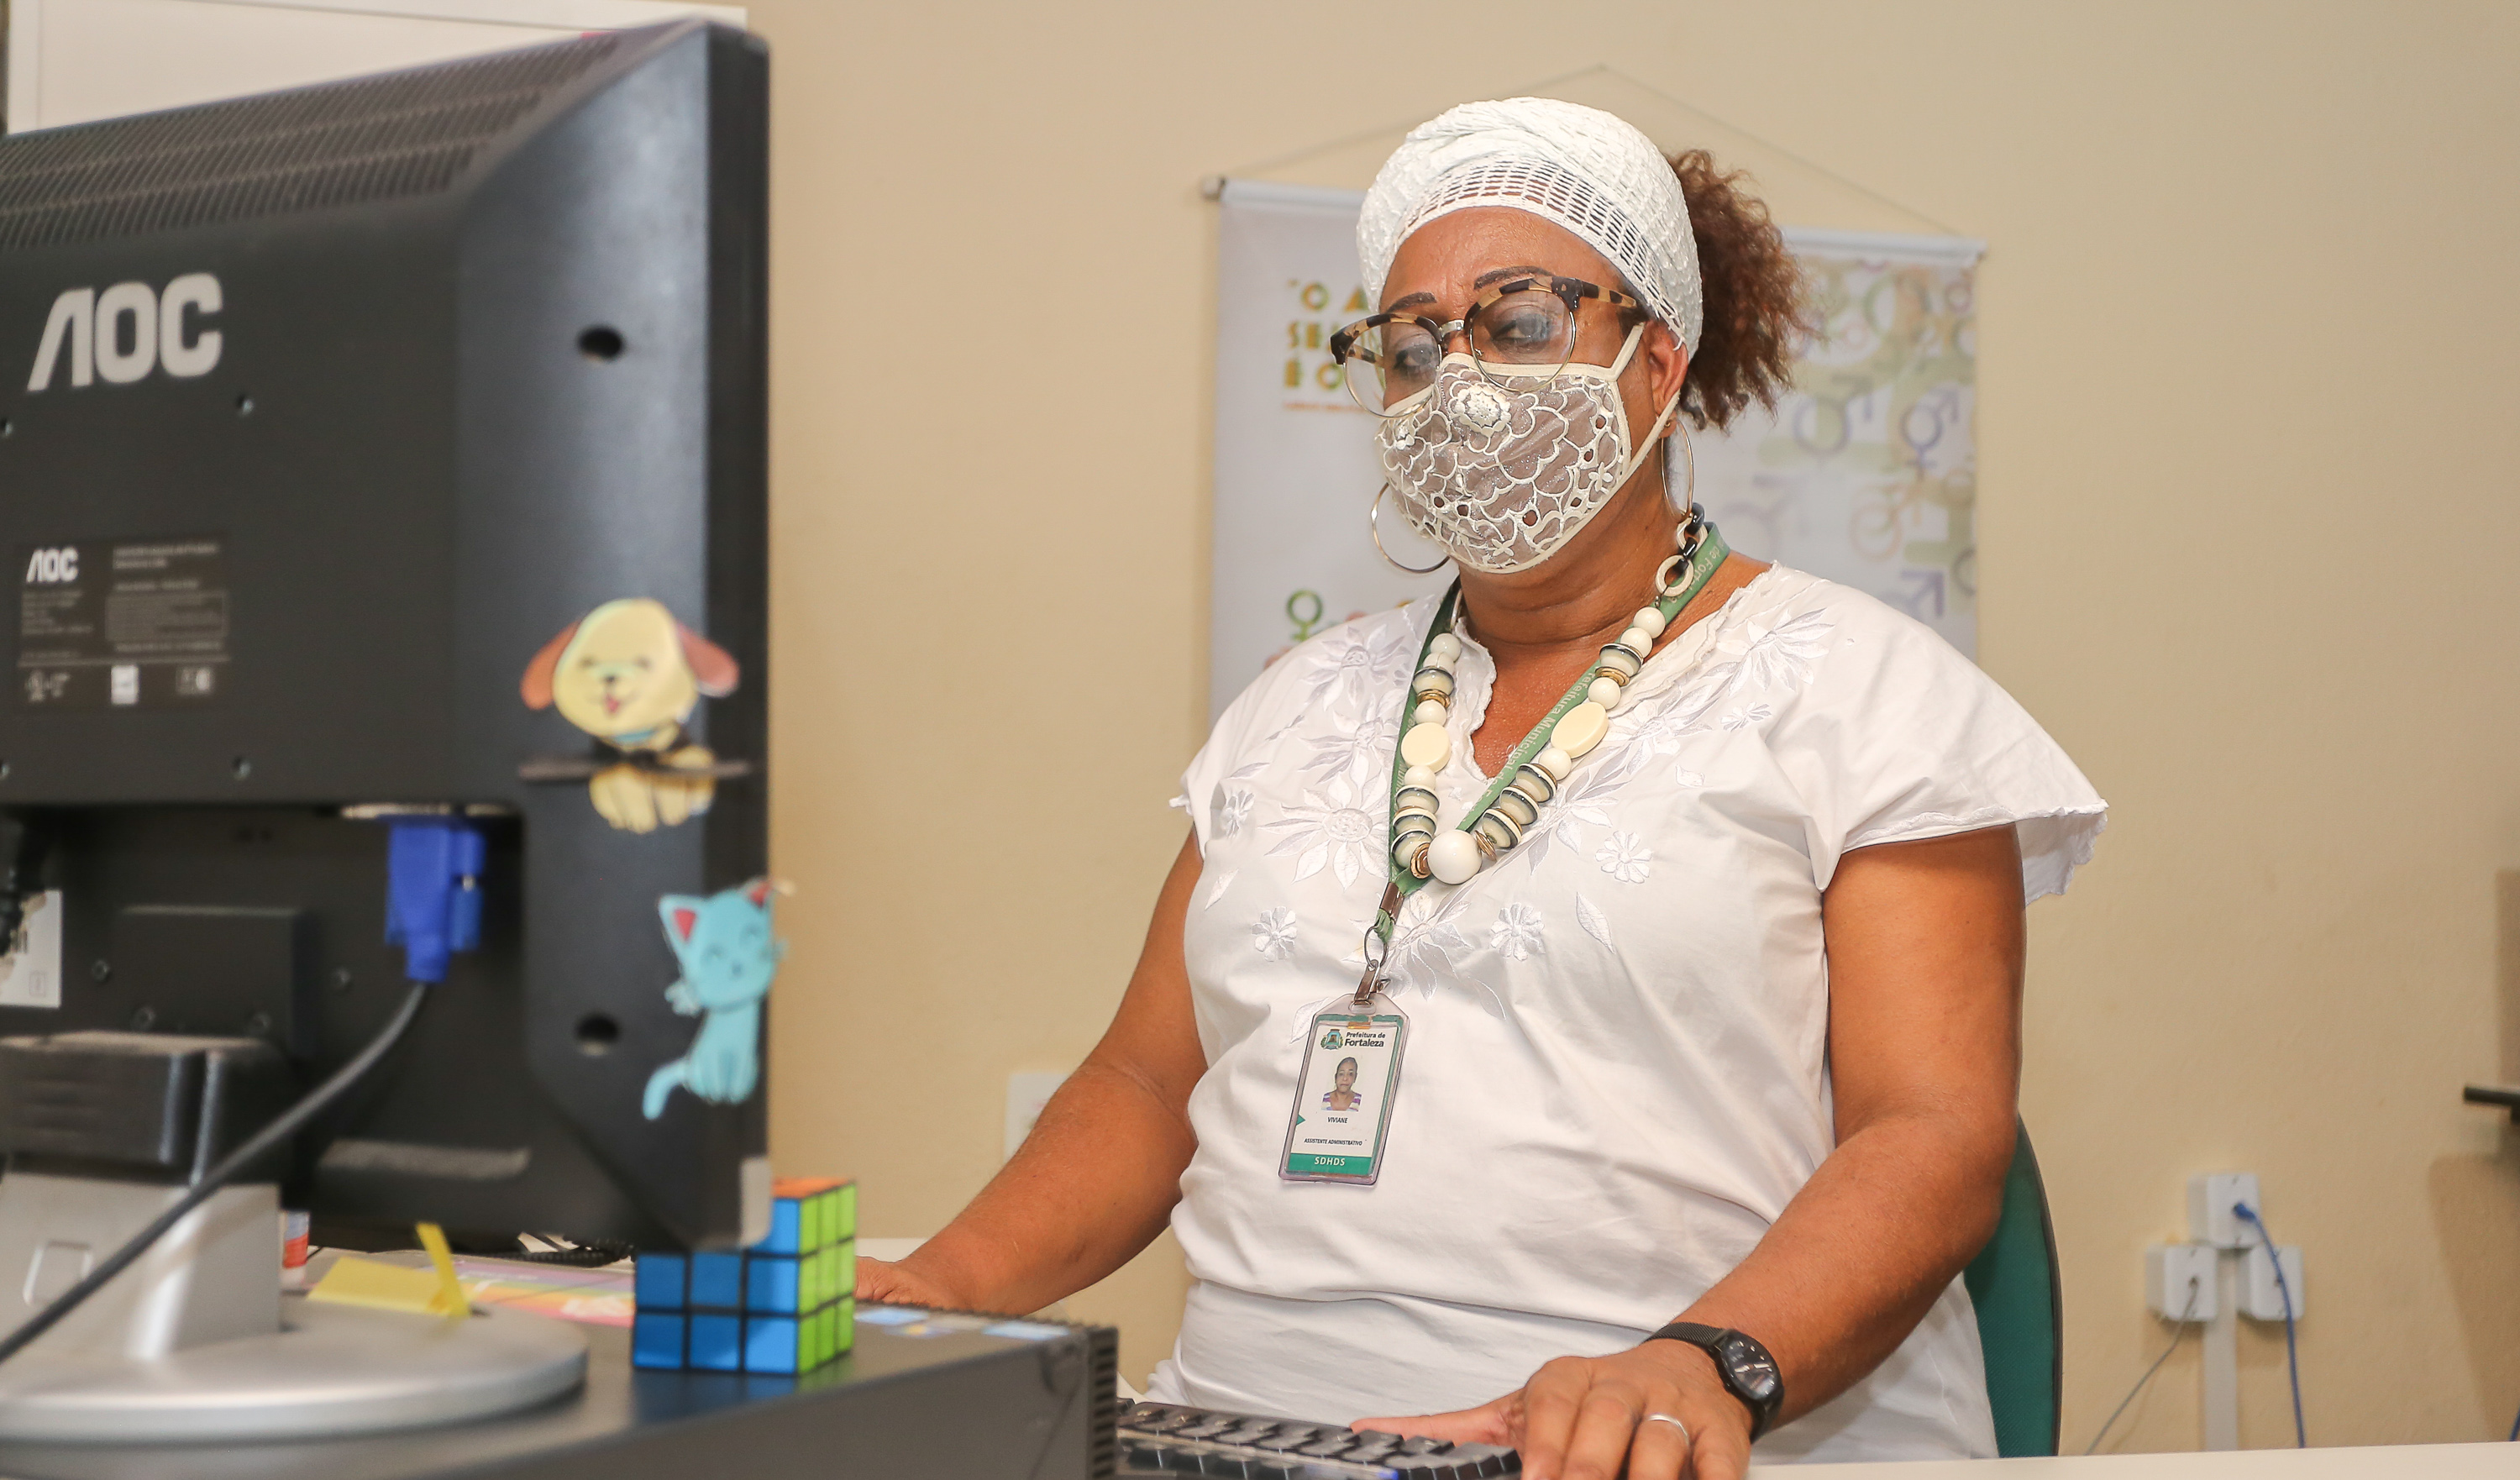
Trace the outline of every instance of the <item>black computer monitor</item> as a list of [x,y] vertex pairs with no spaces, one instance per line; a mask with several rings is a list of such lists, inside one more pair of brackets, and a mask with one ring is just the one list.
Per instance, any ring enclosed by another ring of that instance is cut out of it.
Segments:
[[0,966],[0,1036],[96,1030],[263,1039],[309,1084],[378,1032],[438,925],[388,918],[388,855],[448,839],[478,942],[459,951],[400,1053],[302,1144],[288,1197],[322,1220],[706,1246],[743,1241],[768,1215],[760,1000],[775,954],[766,873],[765,52],[742,32],[691,22],[0,141],[0,561],[17,579],[0,721],[0,910],[23,946]]

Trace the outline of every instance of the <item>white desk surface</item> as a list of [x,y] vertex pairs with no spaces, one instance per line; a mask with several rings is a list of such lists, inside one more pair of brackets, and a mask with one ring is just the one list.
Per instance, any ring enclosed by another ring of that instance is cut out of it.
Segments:
[[2482,1443],[2398,1447],[2249,1450],[2224,1453],[2183,1453],[1979,1460],[1753,1466],[1767,1480],[2371,1480],[2375,1477],[2406,1477],[2410,1480],[2510,1480],[2520,1476],[2520,1444]]

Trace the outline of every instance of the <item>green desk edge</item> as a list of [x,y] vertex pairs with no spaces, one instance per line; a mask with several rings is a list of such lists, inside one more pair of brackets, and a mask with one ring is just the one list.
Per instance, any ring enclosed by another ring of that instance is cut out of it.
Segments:
[[2026,1127],[2017,1125],[2015,1149],[2006,1177],[1999,1225],[1990,1241],[1962,1273],[1980,1331],[1999,1454],[2004,1458],[2056,1455],[2059,1451],[2061,1392],[2061,1306],[2054,1234],[2040,1170]]

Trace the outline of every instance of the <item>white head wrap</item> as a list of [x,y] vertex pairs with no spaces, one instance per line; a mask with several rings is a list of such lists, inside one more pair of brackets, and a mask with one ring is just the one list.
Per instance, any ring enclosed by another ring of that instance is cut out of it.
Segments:
[[1413,131],[1382,167],[1364,201],[1357,233],[1366,295],[1377,305],[1397,247],[1410,233],[1438,216],[1473,206],[1505,206],[1529,211],[1560,225],[1597,249],[1621,271],[1653,315],[1675,331],[1688,352],[1696,351],[1704,314],[1698,259],[1683,192],[1670,164],[1642,131],[1608,112],[1552,99],[1519,98],[1461,105]]

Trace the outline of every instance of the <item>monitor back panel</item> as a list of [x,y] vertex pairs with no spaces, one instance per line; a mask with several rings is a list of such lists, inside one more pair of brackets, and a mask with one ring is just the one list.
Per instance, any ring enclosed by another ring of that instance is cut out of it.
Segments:
[[[643,1093],[701,1026],[665,995],[684,973],[666,902],[740,888],[766,872],[766,586],[762,302],[766,59],[741,34],[686,22],[262,98],[0,140],[0,565],[14,576],[0,714],[0,805],[55,838],[46,882],[61,889],[64,974],[57,1007],[0,1006],[0,1033],[143,1025],[275,1035],[312,1076],[353,1053],[400,993],[399,956],[383,947],[383,808],[467,808],[490,835],[483,945],[459,961],[392,1072],[336,1122],[339,1142],[305,1173],[319,1214],[703,1244],[739,1235],[744,1170],[764,1149],[763,1096],[674,1094],[652,1119]],[[639,831],[598,814],[584,771],[637,755],[606,747],[555,706],[529,707],[521,681],[539,653],[608,602],[657,602],[740,676],[694,704],[681,733],[736,765],[704,813]]]

